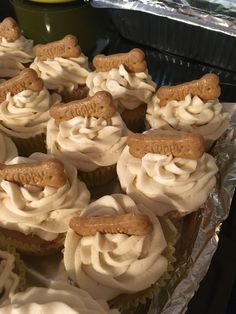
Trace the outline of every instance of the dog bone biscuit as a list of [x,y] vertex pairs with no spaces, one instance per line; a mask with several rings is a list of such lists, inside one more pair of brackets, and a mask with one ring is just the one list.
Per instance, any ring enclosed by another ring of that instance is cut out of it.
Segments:
[[95,56],[93,60],[93,64],[96,69],[97,72],[107,72],[112,69],[115,68],[119,68],[120,65],[123,64],[128,72],[143,72],[146,70],[147,66],[145,59],[145,55],[143,51],[137,48],[133,49],[127,53],[120,53],[107,56],[103,55],[99,55]]
[[158,89],[156,95],[160,100],[160,106],[165,106],[169,101],[174,100],[178,101],[183,100],[189,93],[193,96],[198,96],[204,100],[210,100],[218,98],[221,94],[221,90],[219,84],[219,78],[216,74],[208,73],[198,80],[195,80],[174,86],[163,86]]
[[21,31],[16,22],[13,18],[9,17],[6,17],[0,24],[0,37],[6,38],[5,39],[9,42],[13,42],[18,39],[21,35]]
[[66,183],[66,177],[64,171],[64,167],[62,163],[54,159],[50,159],[52,160],[43,161],[39,163],[26,163],[11,165],[0,164],[0,180],[5,180],[9,181],[23,185],[32,185],[42,187],[48,186],[58,188],[62,186]]
[[94,235],[98,232],[103,233],[113,233],[111,234],[119,233],[123,233],[129,235],[135,235],[142,236],[148,234],[152,231],[153,227],[148,216],[143,214],[131,213],[120,215],[114,216],[92,217],[73,217],[70,221],[69,225],[71,229],[72,229],[78,234],[82,236],[89,236]]
[[42,79],[38,77],[38,76],[35,70],[27,68],[21,71],[20,74],[0,84],[0,102],[4,101],[6,98],[6,96],[9,92],[11,95],[15,95],[19,93],[24,90],[40,91],[42,90],[44,85]]
[[58,57],[68,58],[72,58],[79,57],[81,53],[81,50],[76,37],[72,35],[66,35],[63,39],[45,44],[40,44],[36,45],[33,49],[36,56],[37,57],[41,60],[52,59]]
[[191,159],[197,159],[201,157],[204,152],[204,144],[203,137],[198,134],[192,134],[170,135],[153,135],[141,134],[136,133],[128,136],[127,140],[127,144],[129,147],[129,151],[131,155],[137,158],[142,158],[145,154],[149,153],[153,153],[165,155],[172,155],[175,157],[179,157]]
[[112,98],[111,94],[105,91],[101,91],[96,93],[93,97],[90,97],[79,100],[72,101],[65,104],[60,104],[62,103],[52,105],[49,111],[51,117],[55,119],[56,126],[57,124],[58,126],[60,122],[69,120],[77,116],[88,117],[102,118],[107,119],[112,117],[116,111],[116,109],[112,103]]

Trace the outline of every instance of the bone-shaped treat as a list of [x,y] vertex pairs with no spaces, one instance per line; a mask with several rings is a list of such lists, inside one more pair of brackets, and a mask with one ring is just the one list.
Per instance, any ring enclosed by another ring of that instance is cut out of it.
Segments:
[[48,186],[56,188],[63,186],[66,182],[67,178],[64,172],[64,168],[63,164],[59,161],[55,159],[49,159],[51,160],[44,161],[37,163],[23,163],[19,164],[11,165],[0,164],[0,180],[5,180],[13,182],[22,185],[31,185],[40,187],[44,187]]
[[107,72],[114,68],[119,68],[120,65],[123,64],[128,72],[143,72],[146,70],[147,66],[145,59],[145,55],[143,51],[137,48],[133,49],[127,53],[120,53],[106,56],[104,55],[99,55],[95,56],[93,60],[93,64],[96,69],[97,72]]
[[42,79],[38,77],[38,76],[35,70],[28,68],[21,71],[20,74],[0,84],[0,102],[4,101],[6,98],[7,93],[10,93],[11,95],[15,95],[19,93],[24,90],[40,91],[42,90],[44,85]]
[[197,159],[201,157],[204,152],[204,141],[202,136],[198,134],[190,134],[166,135],[161,134],[157,135],[140,134],[136,133],[128,136],[127,140],[127,144],[129,147],[129,151],[131,155],[137,158],[142,158],[145,154],[150,153],[160,154],[165,155],[172,155],[175,157],[179,157],[191,159]]
[[70,58],[79,57],[81,53],[81,50],[76,37],[72,35],[66,35],[63,39],[45,44],[40,44],[36,45],[33,49],[36,56],[37,57],[41,60],[52,59],[57,57]]
[[198,96],[204,100],[210,100],[218,98],[221,94],[221,90],[219,84],[219,78],[216,74],[208,73],[201,78],[197,80],[195,80],[174,86],[163,86],[158,89],[156,95],[160,100],[160,106],[165,106],[169,101],[174,100],[178,101],[183,100],[189,93],[193,96]]
[[72,101],[65,104],[60,104],[62,103],[52,105],[49,111],[51,117],[55,119],[56,126],[57,124],[58,126],[60,122],[69,120],[77,116],[88,117],[102,118],[107,119],[112,117],[116,111],[116,109],[112,103],[112,98],[111,94],[105,91],[101,91],[96,93],[93,97],[90,97],[79,100]]
[[98,232],[103,233],[109,233],[113,234],[118,233],[123,233],[129,235],[135,235],[142,236],[148,234],[152,232],[153,226],[148,216],[144,214],[134,213],[129,213],[121,215],[114,216],[92,217],[73,217],[69,224],[70,228],[74,230],[78,234],[82,236],[87,236],[94,235]]
[[21,35],[21,31],[16,22],[13,18],[9,17],[6,17],[0,24],[0,37],[4,38],[9,42],[13,42],[18,39]]

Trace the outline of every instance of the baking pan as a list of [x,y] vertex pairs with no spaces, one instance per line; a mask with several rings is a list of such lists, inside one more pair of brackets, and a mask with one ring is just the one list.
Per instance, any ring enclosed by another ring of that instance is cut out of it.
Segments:
[[189,58],[199,62],[208,64],[231,71],[236,71],[236,37],[221,32],[215,31],[187,23],[139,11],[122,9],[109,9],[109,12],[115,25],[122,36],[130,41],[171,53],[176,55]]

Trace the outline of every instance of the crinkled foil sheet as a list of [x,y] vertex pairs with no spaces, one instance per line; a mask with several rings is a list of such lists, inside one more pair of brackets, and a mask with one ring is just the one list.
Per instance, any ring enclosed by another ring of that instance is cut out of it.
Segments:
[[124,9],[140,11],[168,18],[190,24],[202,27],[215,31],[221,32],[231,36],[236,36],[236,0],[161,0],[163,1],[155,0],[92,0],[91,4],[96,7]]
[[[179,236],[176,246],[176,261],[174,265],[174,270],[171,274],[170,279],[164,287],[155,294],[153,300],[145,305],[141,305],[136,309],[132,313],[139,314],[143,313],[154,314],[180,314],[185,313],[187,306],[205,275],[209,267],[213,255],[218,245],[220,227],[222,223],[228,216],[233,195],[236,184],[236,103],[228,103],[224,105],[224,111],[229,112],[231,119],[230,127],[218,141],[211,151],[217,161],[219,169],[219,173],[216,187],[212,194],[202,208],[180,220],[176,219],[175,223],[179,230]],[[62,253],[44,257],[38,257],[22,256],[28,271],[28,276],[27,281],[29,286],[36,285],[48,286],[51,280],[66,280],[65,275],[60,270],[62,258]],[[121,192],[119,185],[117,181],[113,181],[112,183],[94,191],[93,196],[94,199],[106,194],[117,193]],[[127,314],[131,314],[129,310]]]
[[153,300],[149,309],[149,314],[180,314],[185,313],[189,302],[198,288],[201,281],[207,272],[213,255],[217,249],[221,224],[228,216],[236,184],[236,104],[228,103],[224,105],[224,110],[230,113],[231,119],[230,127],[218,141],[211,151],[211,153],[216,159],[219,170],[219,174],[217,178],[217,185],[208,200],[198,212],[186,216],[183,222],[180,238],[177,244],[176,251],[176,262],[173,276],[166,287]]

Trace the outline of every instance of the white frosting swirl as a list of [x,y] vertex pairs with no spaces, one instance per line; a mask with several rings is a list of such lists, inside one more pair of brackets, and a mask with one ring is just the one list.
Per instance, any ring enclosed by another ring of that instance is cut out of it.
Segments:
[[89,89],[89,95],[92,96],[97,92],[103,90],[109,92],[117,102],[117,104],[119,107],[131,110],[137,108],[140,104],[149,102],[155,91],[156,85],[152,80],[148,72],[132,73],[127,72],[124,66],[120,64],[119,69],[113,69],[108,72],[91,72],[88,76],[86,83]]
[[159,100],[156,95],[153,97],[151,102],[148,104],[146,118],[151,127],[154,128],[168,129],[172,128],[189,132],[195,132],[202,135],[207,139],[211,140],[215,140],[219,138],[227,128],[229,124],[229,118],[228,113],[222,113],[222,104],[217,99],[204,102],[197,96],[191,97],[191,95],[187,95],[184,100],[180,101],[173,100],[168,102],[166,106],[160,107],[159,104]]
[[4,303],[0,308],[0,314],[38,314],[42,313],[59,314],[65,313],[66,314],[119,314],[119,310],[110,310],[107,302],[94,300],[87,292],[67,284],[61,282],[52,284],[49,288],[41,287],[29,287],[26,291],[18,293],[12,296],[10,301]]
[[85,85],[87,76],[89,75],[88,59],[83,53],[77,58],[70,58],[66,59],[61,57],[57,57],[53,59],[41,60],[36,56],[34,62],[29,66],[34,69],[43,80],[47,89],[56,91],[61,92],[65,89],[72,92],[75,88],[76,90],[79,85]]
[[40,92],[36,92],[29,90],[25,90],[13,96],[7,94],[6,100],[0,104],[0,130],[9,135],[10,136],[24,138],[28,138],[42,133],[46,133],[46,125],[49,119],[49,110],[50,106],[57,102],[61,100],[60,96],[56,94],[51,95],[44,87]]
[[32,47],[33,49],[33,40],[27,39],[21,35],[18,39],[13,42],[9,42],[4,38],[0,36],[0,77],[13,77],[18,74],[25,68],[24,64],[32,63],[34,57]]
[[18,156],[18,154],[17,149],[15,145],[11,139],[5,135],[0,133],[0,148],[1,146],[0,155],[0,163],[2,163],[6,162],[11,159],[17,156]]
[[137,213],[140,212],[149,216],[153,226],[153,231],[147,235],[143,236],[129,236],[125,234],[104,234],[98,233],[94,236],[87,236],[81,237],[72,230],[68,231],[65,242],[64,259],[65,268],[69,276],[76,284],[90,293],[95,298],[100,298],[109,300],[123,293],[131,294],[146,289],[156,282],[167,269],[167,259],[161,254],[167,245],[158,218],[151,211],[140,204],[136,204],[129,196],[121,194],[106,195],[92,203],[82,212],[81,216],[111,216],[133,212]]
[[[59,188],[55,188],[47,186],[41,189],[36,187],[28,186],[21,186],[15,183],[7,181],[1,181],[0,200],[0,225],[7,229],[19,231],[26,235],[30,234],[34,234],[47,241],[55,239],[58,235],[67,231],[68,227],[68,223],[72,215],[76,212],[84,208],[88,203],[90,198],[90,194],[83,182],[79,181],[76,168],[69,164],[64,163],[65,169],[68,179],[65,185]],[[11,160],[8,164],[29,163],[50,159],[52,156],[39,153],[34,153],[29,158],[17,157]]]
[[0,302],[2,302],[11,296],[15,291],[19,283],[19,276],[13,272],[13,271],[15,267],[15,259],[14,255],[13,255],[8,252],[4,251],[0,251]]
[[47,126],[47,143],[48,151],[60,159],[66,159],[76,166],[79,170],[86,171],[92,171],[101,166],[107,166],[116,164],[117,161],[124,147],[125,147],[128,130],[118,112],[114,116],[107,120],[103,118],[85,117],[81,117],[79,116],[67,121],[61,122],[57,128],[54,119],[50,119]]
[[120,183],[123,190],[137,201],[141,202],[148,207],[155,213],[160,216],[174,210],[178,211],[182,214],[186,214],[198,209],[207,199],[216,182],[215,174],[218,170],[213,157],[208,154],[204,153],[201,158],[194,160],[169,156],[148,153],[141,159],[133,157],[129,152],[129,148],[127,145],[119,159],[117,165],[117,172]]

